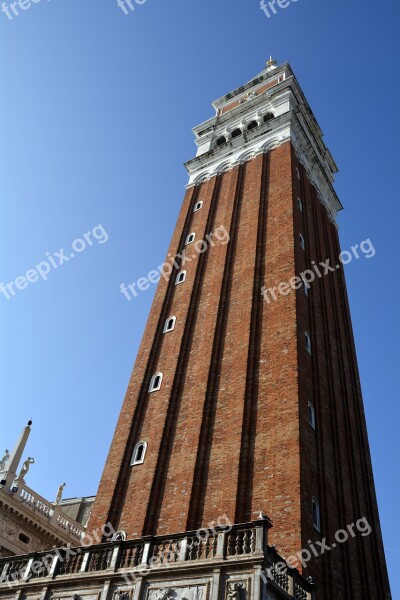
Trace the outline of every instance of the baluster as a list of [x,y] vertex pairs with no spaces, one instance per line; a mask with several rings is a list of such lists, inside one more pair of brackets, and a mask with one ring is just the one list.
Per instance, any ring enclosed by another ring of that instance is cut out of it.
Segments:
[[250,549],[249,546],[249,533],[247,530],[244,532],[243,539],[243,553],[247,554],[247,552],[248,554]]
[[127,567],[136,566],[135,561],[135,548],[132,548],[132,547],[128,549],[127,556]]
[[217,549],[218,540],[218,536],[216,535],[213,536],[212,547],[212,557],[215,557]]
[[210,549],[210,536],[207,536],[206,541],[204,547],[204,558],[208,558],[209,557]]
[[250,535],[250,551],[252,554],[255,550],[255,546],[256,536],[255,531],[256,530],[252,529]]
[[196,556],[197,551],[197,547],[198,541],[196,538],[192,538],[189,560],[194,560]]
[[198,540],[196,554],[196,560],[198,560],[202,558],[204,551],[204,542],[203,538],[200,537]]
[[230,556],[235,554],[235,535],[233,534],[229,534],[228,541],[228,555],[230,555]]
[[242,547],[241,542],[241,535],[239,531],[236,535],[235,554],[236,555],[238,555],[242,553],[241,551]]

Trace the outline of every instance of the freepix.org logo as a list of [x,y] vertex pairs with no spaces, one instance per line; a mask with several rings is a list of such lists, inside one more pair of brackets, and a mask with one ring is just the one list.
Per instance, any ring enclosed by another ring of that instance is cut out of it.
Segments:
[[141,5],[145,4],[148,0],[117,0],[117,4],[120,9],[121,7],[121,9],[125,15],[127,15],[135,11],[135,4],[137,5]]
[[46,260],[41,261],[32,268],[28,269],[25,274],[17,277],[13,280],[7,283],[0,282],[0,293],[8,300],[16,296],[18,291],[26,289],[29,284],[33,284],[40,280],[47,281],[48,277],[50,273],[71,260],[87,248],[92,246],[96,243],[101,245],[107,242],[109,238],[107,233],[103,226],[100,224],[73,241],[71,246],[72,252],[69,252],[62,248],[57,252],[45,252]]
[[261,0],[260,5],[261,10],[266,14],[267,18],[269,18],[274,15],[276,15],[278,11],[276,7],[280,9],[284,9],[288,7],[292,2],[295,3],[299,0],[269,0],[268,2],[265,0]]
[[[1,5],[1,11],[7,16],[10,21],[15,17],[19,16],[20,12],[18,11],[25,11],[29,9],[33,4],[37,4],[43,0],[18,0],[8,4],[4,1]],[[51,0],[47,0],[48,3]]]

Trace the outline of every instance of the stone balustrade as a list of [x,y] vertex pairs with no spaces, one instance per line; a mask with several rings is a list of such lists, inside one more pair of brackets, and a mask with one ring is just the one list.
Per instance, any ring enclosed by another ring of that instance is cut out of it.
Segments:
[[0,559],[0,596],[3,587],[11,588],[30,585],[34,582],[41,580],[46,583],[50,581],[61,583],[65,579],[88,577],[92,575],[109,577],[113,574],[125,577],[127,573],[134,575],[146,569],[159,570],[163,568],[188,568],[191,572],[197,564],[212,567],[240,563],[241,567],[258,559],[267,575],[269,585],[279,593],[284,593],[284,597],[299,600],[311,600],[313,586],[306,582],[295,569],[288,569],[283,572],[274,566],[281,560],[276,551],[267,545],[267,531],[269,523],[259,521],[252,523],[236,526],[227,531],[223,529],[204,530],[187,534],[141,538],[136,540],[110,542],[89,547],[63,548],[54,552],[43,552],[21,557],[12,557]]
[[11,493],[12,497],[40,517],[57,530],[76,540],[77,544],[81,542],[84,536],[85,530],[81,524],[67,516],[58,505],[52,504],[32,490],[24,483],[18,483],[18,487],[12,488]]

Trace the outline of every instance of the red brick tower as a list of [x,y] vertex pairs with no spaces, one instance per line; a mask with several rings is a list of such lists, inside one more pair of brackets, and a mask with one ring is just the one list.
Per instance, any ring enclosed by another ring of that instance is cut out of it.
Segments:
[[[340,248],[335,217],[341,206],[332,186],[336,166],[322,139],[322,133],[288,63],[277,67],[271,60],[255,79],[213,103],[216,115],[195,129],[198,156],[186,164],[190,180],[169,250],[179,267],[160,280],[99,488],[90,525],[95,528],[109,521],[129,538],[189,531],[208,525],[226,513],[233,524],[250,522],[261,509],[274,523],[269,539],[284,557],[315,545],[320,555],[313,553],[303,573],[318,582],[318,597],[330,600],[390,599],[345,281],[339,260]],[[355,524],[347,542],[336,541],[336,532],[362,520],[373,528],[370,533]],[[307,269],[316,269],[321,262],[336,268],[321,267],[309,289],[298,276]],[[316,543],[326,537],[329,552]]]

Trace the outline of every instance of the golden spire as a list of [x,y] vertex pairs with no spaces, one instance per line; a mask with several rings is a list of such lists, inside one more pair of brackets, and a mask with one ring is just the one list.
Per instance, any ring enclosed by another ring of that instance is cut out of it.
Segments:
[[270,57],[268,61],[266,62],[266,66],[269,67],[275,66],[277,65],[277,61],[272,58],[272,55],[270,55]]

